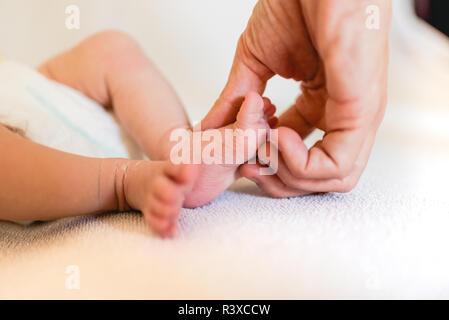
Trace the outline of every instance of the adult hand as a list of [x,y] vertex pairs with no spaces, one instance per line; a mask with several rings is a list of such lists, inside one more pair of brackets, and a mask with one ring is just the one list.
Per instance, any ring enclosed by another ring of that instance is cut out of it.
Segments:
[[[301,93],[295,104],[280,116],[278,148],[280,152],[278,175],[268,176],[259,175],[259,165],[247,164],[241,167],[241,174],[254,181],[273,197],[289,197],[318,192],[348,192],[355,187],[367,163],[377,130],[383,117],[386,103],[388,56],[388,43],[391,14],[391,0],[261,0],[257,3],[247,27],[239,41],[232,69],[226,86],[213,108],[202,123],[203,129],[222,127],[234,121],[243,98],[248,91],[255,91],[262,94],[269,79],[276,75],[301,82]],[[324,138],[308,150],[303,141],[317,127],[325,132]],[[366,21],[379,18],[379,28],[370,28]]]

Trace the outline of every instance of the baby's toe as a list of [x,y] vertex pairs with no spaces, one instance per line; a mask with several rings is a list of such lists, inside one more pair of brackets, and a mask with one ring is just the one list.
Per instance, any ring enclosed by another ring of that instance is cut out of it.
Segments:
[[278,125],[279,121],[279,118],[275,116],[273,116],[268,119],[268,123],[270,127],[270,128],[274,128]]
[[171,204],[178,200],[182,200],[183,195],[180,186],[173,181],[167,176],[160,176],[155,178],[153,194],[155,199],[160,201],[164,203]]
[[264,97],[263,99],[264,105],[264,114],[267,119],[273,116],[276,112],[276,108],[274,104],[272,104],[271,100],[268,98]]
[[177,165],[167,162],[164,172],[171,180],[179,184],[190,185],[196,178],[198,173],[198,169],[196,165],[189,165],[185,164]]
[[152,214],[160,218],[165,219],[172,220],[177,220],[183,202],[183,198],[179,197],[178,199],[174,200],[170,203],[164,202],[159,201],[155,199],[151,202],[150,210]]
[[156,215],[150,210],[146,212],[145,211],[144,216],[145,220],[148,226],[154,231],[160,235],[166,237],[166,236],[170,236],[170,231],[172,228],[173,222],[169,219],[160,217]]
[[246,96],[241,108],[237,116],[237,127],[241,129],[252,129],[265,128],[265,115],[264,111],[266,102],[262,98],[260,95],[254,92],[249,92]]

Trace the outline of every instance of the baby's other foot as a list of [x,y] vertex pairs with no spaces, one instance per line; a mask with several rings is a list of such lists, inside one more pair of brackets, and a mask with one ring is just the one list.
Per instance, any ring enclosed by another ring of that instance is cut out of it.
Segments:
[[141,211],[148,226],[160,235],[164,237],[172,237],[176,234],[178,217],[186,195],[190,192],[197,177],[197,166],[193,165],[174,165],[168,161],[160,162],[140,161],[130,165],[127,170],[126,177],[125,193],[128,204],[132,207]]
[[[264,99],[258,94],[254,92],[250,92],[246,96],[244,101],[237,116],[236,122],[223,128],[217,129],[222,138],[222,161],[218,164],[201,164],[199,167],[199,173],[192,189],[186,196],[184,207],[197,207],[205,204],[213,200],[228,188],[239,176],[238,167],[256,155],[258,147],[266,141],[267,129],[269,129],[267,118],[272,122],[275,108],[268,99]],[[253,136],[257,137],[254,142],[249,139],[246,139],[243,148],[237,148],[238,136],[246,131],[253,131]],[[231,130],[235,134],[230,144],[225,138],[225,130]],[[233,158],[232,164],[225,163],[225,156],[230,154]],[[203,151],[206,146],[202,146]],[[242,152],[244,154],[237,154]]]

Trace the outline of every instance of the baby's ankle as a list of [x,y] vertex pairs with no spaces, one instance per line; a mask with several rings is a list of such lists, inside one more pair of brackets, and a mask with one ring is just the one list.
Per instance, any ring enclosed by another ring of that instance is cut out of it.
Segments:
[[117,208],[117,211],[120,212],[126,211],[131,209],[127,202],[126,197],[126,188],[125,190],[127,172],[129,167],[132,163],[132,161],[118,161],[115,166],[114,173],[114,183]]
[[174,131],[179,129],[188,131],[192,133],[192,127],[188,125],[178,126],[171,128],[164,133],[159,140],[158,147],[156,151],[145,150],[148,157],[153,161],[163,161],[170,160],[170,156],[172,149],[176,146],[176,142],[171,140],[171,136]]

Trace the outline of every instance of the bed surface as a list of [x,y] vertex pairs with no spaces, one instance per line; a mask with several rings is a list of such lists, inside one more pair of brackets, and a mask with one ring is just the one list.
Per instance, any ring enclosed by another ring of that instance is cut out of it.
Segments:
[[[370,162],[357,188],[347,195],[330,194],[280,200],[267,198],[249,181],[241,180],[211,204],[194,210],[183,210],[180,222],[180,234],[174,240],[161,240],[146,228],[142,218],[136,213],[82,217],[25,226],[0,221],[0,298],[154,298],[187,299],[252,298],[449,298],[449,198],[448,194],[449,166],[448,50],[449,41],[412,17],[410,1],[397,1],[394,6],[409,6],[394,12],[390,77],[390,101],[385,120],[379,132]],[[66,287],[77,273],[72,270],[79,271],[80,289],[71,290]]]
[[[172,240],[162,240],[147,230],[140,215],[132,213],[75,218],[25,226],[0,221],[0,298],[207,298],[449,298],[449,198],[447,194],[447,182],[449,178],[449,135],[443,121],[447,115],[430,117],[426,114],[407,112],[408,116],[402,116],[405,111],[398,106],[391,106],[380,131],[373,155],[358,187],[348,195],[329,194],[290,199],[268,199],[248,180],[241,180],[211,204],[194,210],[184,210],[181,216],[179,236]],[[80,290],[70,290],[65,286],[71,273],[70,265],[79,269]],[[402,125],[397,125],[398,114]]]

